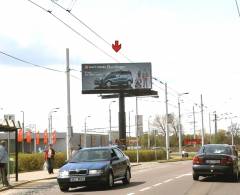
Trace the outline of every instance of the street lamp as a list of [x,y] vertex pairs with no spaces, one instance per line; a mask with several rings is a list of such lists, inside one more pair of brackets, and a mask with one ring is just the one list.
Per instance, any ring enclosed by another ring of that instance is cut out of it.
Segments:
[[19,111],[22,112],[22,133],[23,137],[22,144],[22,151],[24,154],[24,111]]
[[109,144],[111,145],[112,144],[112,140],[111,129],[111,104],[117,101],[111,101],[109,104]]
[[87,141],[86,136],[87,136],[86,132],[86,128],[87,124],[86,125],[87,118],[92,117],[90,116],[86,116],[84,121],[85,127],[84,140],[84,145],[85,149],[87,145],[86,143]]
[[186,93],[184,93],[178,94],[178,104],[179,118],[179,125],[178,123],[179,127],[178,130],[179,128],[179,154],[181,157],[182,149],[182,138],[181,123],[181,117],[180,102],[180,97],[184,95],[189,94],[187,91]]
[[48,115],[49,127],[49,141],[48,141],[50,145],[52,142],[52,138],[51,140],[52,134],[52,113],[54,112],[58,112],[56,111],[60,108],[52,108]]
[[148,150],[150,147],[150,124],[149,119],[153,116],[150,115],[148,118]]

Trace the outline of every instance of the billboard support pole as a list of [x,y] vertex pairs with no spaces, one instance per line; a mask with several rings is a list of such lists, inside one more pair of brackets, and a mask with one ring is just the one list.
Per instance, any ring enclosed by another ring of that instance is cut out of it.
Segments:
[[121,145],[124,145],[124,149],[126,149],[126,126],[125,109],[125,99],[124,94],[125,93],[121,92],[119,94],[119,138]]

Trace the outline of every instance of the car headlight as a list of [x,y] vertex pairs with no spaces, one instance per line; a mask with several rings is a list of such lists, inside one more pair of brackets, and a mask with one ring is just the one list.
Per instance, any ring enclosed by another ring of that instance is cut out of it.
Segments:
[[97,170],[89,170],[89,175],[98,175],[103,174],[103,170],[101,169]]
[[59,178],[68,178],[69,176],[69,172],[67,171],[60,171],[59,174]]

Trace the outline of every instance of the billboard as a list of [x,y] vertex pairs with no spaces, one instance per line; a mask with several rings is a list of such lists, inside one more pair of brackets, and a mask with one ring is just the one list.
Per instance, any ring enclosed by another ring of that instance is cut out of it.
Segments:
[[110,63],[108,64],[82,64],[82,93],[110,93],[115,92],[119,90],[123,90],[146,89],[152,89],[152,80],[151,63]]

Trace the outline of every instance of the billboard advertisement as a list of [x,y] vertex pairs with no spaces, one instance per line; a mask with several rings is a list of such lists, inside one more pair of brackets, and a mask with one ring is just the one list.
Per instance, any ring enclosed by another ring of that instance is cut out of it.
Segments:
[[82,64],[82,92],[85,93],[103,93],[101,92],[111,93],[112,91],[123,90],[146,89],[152,89],[152,80],[151,63],[110,63],[108,64]]

